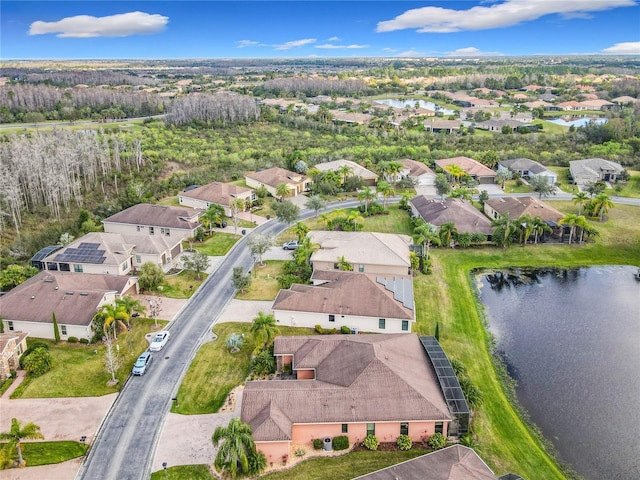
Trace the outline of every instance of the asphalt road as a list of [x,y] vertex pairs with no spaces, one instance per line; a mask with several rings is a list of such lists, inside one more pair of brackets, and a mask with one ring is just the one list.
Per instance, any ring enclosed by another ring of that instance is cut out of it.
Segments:
[[[235,293],[231,280],[233,268],[241,265],[246,272],[255,263],[246,245],[247,238],[257,233],[276,235],[289,226],[275,220],[263,224],[238,242],[228,254],[218,270],[205,281],[170,326],[171,338],[163,350],[153,354],[153,362],[144,376],[129,378],[105,419],[85,461],[76,478],[90,480],[145,480],[150,477],[154,451],[163,425],[181,381],[202,341],[210,336],[211,329]],[[360,204],[355,200],[332,203],[328,209],[352,207]],[[300,219],[308,218],[314,215],[313,211],[301,210]]]

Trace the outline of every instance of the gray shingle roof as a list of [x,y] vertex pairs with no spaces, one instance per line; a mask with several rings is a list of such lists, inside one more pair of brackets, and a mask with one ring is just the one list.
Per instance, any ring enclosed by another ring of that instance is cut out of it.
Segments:
[[564,217],[564,214],[535,197],[502,197],[498,198],[492,198],[484,202],[501,215],[509,214],[510,219],[516,219],[526,214],[530,214],[534,218],[538,216],[545,221],[557,222]]
[[105,223],[113,223],[150,226],[181,229],[195,229],[199,224],[197,221],[198,216],[202,213],[200,210],[190,208],[148,204],[137,204],[111,216],[102,221]]
[[512,170],[528,170],[536,174],[538,174],[549,170],[541,164],[533,160],[526,158],[518,158],[506,160],[499,162],[499,165]]
[[265,185],[268,185],[274,188],[278,186],[281,183],[293,184],[294,185],[304,184],[308,179],[307,177],[301,174],[278,167],[274,167],[269,169],[259,171],[245,174],[245,177],[255,180]]
[[419,195],[409,201],[415,208],[422,219],[426,222],[438,226],[451,222],[455,225],[458,232],[481,233],[487,235],[492,235],[492,230],[491,221],[471,204],[467,201],[455,198],[448,198],[443,201],[436,199],[430,199],[423,195]]
[[232,200],[240,194],[252,191],[251,189],[244,187],[234,185],[220,182],[213,182],[208,184],[188,191],[182,192],[181,197],[190,198],[226,206],[230,206]]

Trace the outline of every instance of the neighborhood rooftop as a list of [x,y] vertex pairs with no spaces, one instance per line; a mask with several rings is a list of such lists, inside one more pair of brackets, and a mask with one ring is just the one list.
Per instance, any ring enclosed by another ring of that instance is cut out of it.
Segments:
[[182,193],[182,196],[196,199],[212,203],[229,206],[231,205],[231,201],[239,195],[251,191],[251,189],[226,183],[218,182],[213,182],[206,185],[198,187]]
[[302,184],[308,178],[301,174],[278,167],[274,167],[269,169],[246,174],[245,176],[249,178],[270,186],[275,187],[282,183],[291,184]]
[[169,228],[184,229],[192,229],[198,226],[197,218],[202,212],[198,210],[190,208],[147,204],[137,204],[111,216],[102,221],[105,223],[116,223],[137,225],[154,226]]

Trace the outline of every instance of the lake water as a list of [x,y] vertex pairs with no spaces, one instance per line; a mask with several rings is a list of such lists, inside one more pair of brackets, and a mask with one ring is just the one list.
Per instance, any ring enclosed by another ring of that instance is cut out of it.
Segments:
[[589,122],[593,121],[597,124],[602,124],[607,122],[609,120],[606,118],[590,117],[584,117],[576,118],[571,120],[567,120],[567,117],[563,117],[553,118],[550,117],[546,119],[552,123],[558,124],[558,125],[570,127],[573,126],[577,128],[580,127],[586,126]]
[[[412,99],[383,99],[381,100],[375,100],[376,103],[380,103],[386,105],[397,108],[404,108],[408,105],[410,108],[414,108],[417,101],[419,103],[420,107],[428,109],[436,112],[437,105],[432,102],[422,100]],[[440,112],[444,115],[452,115],[456,113],[455,111],[441,107],[438,107]]]
[[639,480],[640,473],[640,282],[634,278],[638,268],[622,266],[608,266],[565,270],[540,270],[526,274],[520,272],[485,274],[478,276],[481,299],[487,308],[487,318],[499,352],[504,355],[510,374],[519,382],[516,391],[519,400],[532,419],[557,449],[561,460],[587,479]]

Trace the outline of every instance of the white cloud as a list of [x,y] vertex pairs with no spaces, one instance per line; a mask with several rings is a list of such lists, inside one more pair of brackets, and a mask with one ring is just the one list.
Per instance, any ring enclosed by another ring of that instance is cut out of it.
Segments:
[[330,42],[339,41],[340,39],[339,37],[335,36],[331,37],[326,41]]
[[241,40],[236,42],[237,46],[237,48],[242,48],[256,46],[265,46],[259,42],[255,41],[247,40]]
[[382,49],[384,50],[383,51],[392,53],[397,51],[397,49],[393,48],[386,47]]
[[475,6],[466,10],[457,10],[431,6],[408,10],[391,20],[382,21],[377,24],[377,32],[386,32],[407,29],[416,29],[421,33],[445,33],[469,30],[482,30],[512,26],[523,22],[535,20],[546,15],[559,14],[565,17],[583,16],[590,12],[637,5],[635,0],[580,0],[562,1],[540,0],[506,0],[499,3],[494,3],[489,6]]
[[362,45],[356,44],[346,45],[326,44],[322,44],[324,45],[319,45],[315,46],[315,48],[324,49],[356,49],[369,48],[369,45]]
[[625,54],[640,55],[640,42],[623,42],[621,43],[617,43],[610,47],[603,49],[601,53],[614,54]]
[[409,50],[400,53],[395,56],[400,57],[424,57],[426,53],[414,50]]
[[163,31],[168,22],[169,18],[158,14],[152,14],[137,11],[127,13],[101,17],[82,15],[70,17],[54,22],[35,21],[30,25],[29,35],[38,35],[56,33],[56,37],[65,38],[117,37],[144,34],[152,34]]
[[277,44],[272,46],[277,50],[288,50],[292,48],[296,48],[304,46],[310,44],[314,43],[318,40],[314,38],[309,38],[307,39],[303,39],[290,41],[282,44]]
[[505,55],[499,52],[484,52],[475,47],[466,47],[464,48],[460,48],[450,52],[448,52],[447,56],[458,57],[464,57],[471,56],[475,57],[484,56],[500,56]]

